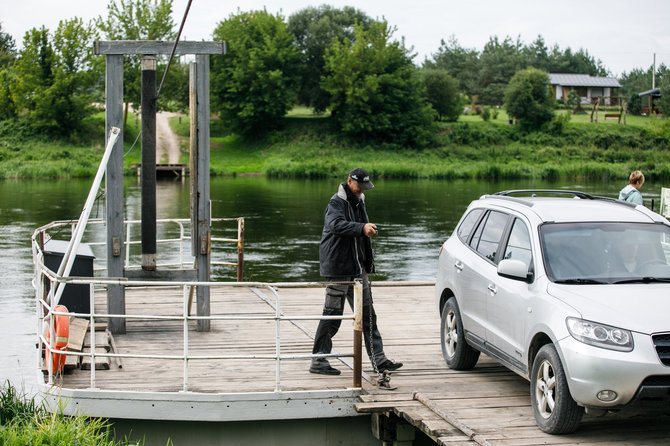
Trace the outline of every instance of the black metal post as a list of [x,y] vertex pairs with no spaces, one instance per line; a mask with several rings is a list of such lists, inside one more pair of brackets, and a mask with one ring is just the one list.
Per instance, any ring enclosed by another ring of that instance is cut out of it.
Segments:
[[144,56],[141,62],[141,129],[142,133],[141,142],[141,230],[142,270],[156,270],[156,264],[156,144],[156,58],[152,56]]

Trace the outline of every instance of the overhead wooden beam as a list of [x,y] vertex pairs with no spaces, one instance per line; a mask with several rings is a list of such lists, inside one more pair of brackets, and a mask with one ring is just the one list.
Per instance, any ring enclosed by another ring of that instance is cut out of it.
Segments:
[[[94,53],[97,55],[123,55],[127,54],[132,55],[170,55],[174,46],[174,42],[164,41],[133,41],[120,40],[116,41],[94,41]],[[176,47],[175,54],[214,55],[225,55],[227,50],[227,45],[225,41],[180,41]]]

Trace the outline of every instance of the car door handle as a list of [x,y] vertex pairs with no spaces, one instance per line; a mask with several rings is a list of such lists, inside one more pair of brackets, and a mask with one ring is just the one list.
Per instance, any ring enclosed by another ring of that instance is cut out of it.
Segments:
[[495,285],[495,284],[492,283],[487,286],[488,290],[493,294],[497,294],[497,289]]
[[454,267],[460,271],[462,271],[464,267],[463,263],[459,261],[457,261],[454,265]]

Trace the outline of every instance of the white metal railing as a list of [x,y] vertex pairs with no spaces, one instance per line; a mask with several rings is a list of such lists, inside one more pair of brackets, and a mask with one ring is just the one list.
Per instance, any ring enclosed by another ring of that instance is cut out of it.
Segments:
[[[90,379],[90,389],[96,388],[95,357],[120,358],[138,358],[174,361],[183,361],[183,391],[189,391],[188,362],[199,360],[231,360],[242,359],[275,361],[275,392],[281,392],[281,361],[324,357],[353,358],[353,388],[361,388],[362,369],[361,365],[362,325],[362,285],[360,281],[354,281],[354,311],[352,315],[333,316],[313,315],[286,315],[282,310],[281,300],[278,290],[282,288],[326,287],[326,283],[289,283],[237,282],[188,282],[128,280],[124,278],[104,278],[60,277],[44,265],[44,254],[39,241],[40,235],[51,225],[47,225],[33,232],[32,246],[35,275],[33,283],[36,297],[38,346],[41,352],[44,347],[49,358],[46,362],[49,384],[54,384],[51,355],[62,355],[89,356],[91,360]],[[168,355],[133,353],[96,353],[95,321],[101,318],[114,318],[175,321],[183,321],[183,351],[179,354]],[[250,354],[209,355],[197,355],[189,352],[189,322],[198,320],[275,321],[275,346],[273,354],[258,355]],[[327,319],[354,320],[354,331],[353,354],[341,354],[336,352],[329,354],[282,354],[282,348],[280,322],[289,321],[295,324],[302,320],[325,320]],[[183,307],[181,315],[113,314],[97,311],[94,297],[96,290],[100,290],[109,285],[121,285],[127,288],[140,287],[182,287]],[[262,313],[251,315],[214,315],[204,316],[190,315],[189,293],[193,287],[225,288],[230,287],[251,287],[268,289],[274,297],[273,313]],[[89,353],[68,351],[62,352],[55,350],[54,316],[65,315],[89,318],[91,347]],[[54,297],[54,290],[62,285],[89,285],[90,313],[58,312],[50,304]],[[44,333],[46,322],[49,326],[50,336],[48,340]],[[48,282],[50,286],[48,292],[45,288]],[[43,356],[40,354],[40,369]]]
[[[178,218],[158,219],[156,224],[165,226],[173,225],[177,228],[178,237],[164,237],[156,240],[157,245],[177,245],[177,253],[176,262],[166,259],[156,264],[158,268],[179,268],[192,267],[194,258],[189,253],[188,248],[191,242],[190,229],[190,219]],[[244,258],[244,217],[235,217],[233,218],[211,218],[212,228],[217,228],[217,223],[232,222],[237,222],[237,238],[230,238],[211,236],[213,251],[215,244],[235,244],[237,251],[237,261],[231,262],[212,259],[209,264],[213,265],[237,267],[237,280],[241,282],[243,278]],[[141,224],[141,220],[124,220],[126,237],[124,241],[125,249],[124,269],[141,269],[141,256],[137,254],[131,254],[131,247],[141,245],[141,240],[133,240],[132,226]],[[65,220],[63,221],[55,221],[40,228],[45,235],[43,239],[46,243],[48,230],[55,229],[61,230],[67,226],[74,233],[77,221]],[[106,241],[86,241],[87,245],[93,248],[106,247]],[[87,225],[106,225],[105,221],[101,219],[89,219]],[[95,267],[94,271],[98,272],[107,270],[105,265],[103,261],[101,266]],[[159,232],[166,233],[175,232],[167,229]],[[135,256],[140,261],[133,263]],[[104,260],[105,256],[99,258]]]

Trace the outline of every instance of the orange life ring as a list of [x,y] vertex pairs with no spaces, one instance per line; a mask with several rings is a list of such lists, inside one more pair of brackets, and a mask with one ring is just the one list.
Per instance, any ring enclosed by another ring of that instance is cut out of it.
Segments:
[[[67,351],[67,348],[69,336],[69,316],[65,315],[54,315],[54,320],[55,341],[54,350],[63,352]],[[67,355],[52,353],[52,373],[59,373],[63,370]],[[63,305],[59,305],[54,308],[54,312],[68,312],[67,308]],[[50,332],[48,324],[46,326],[46,338],[48,342],[50,338]],[[45,348],[45,363],[48,364],[49,349]]]

